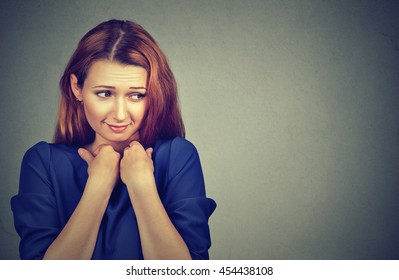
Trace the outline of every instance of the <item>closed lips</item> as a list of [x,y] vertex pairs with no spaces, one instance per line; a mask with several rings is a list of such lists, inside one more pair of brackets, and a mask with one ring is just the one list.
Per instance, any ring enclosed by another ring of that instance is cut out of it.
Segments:
[[129,125],[113,125],[107,124],[111,130],[117,133],[120,133],[124,131]]

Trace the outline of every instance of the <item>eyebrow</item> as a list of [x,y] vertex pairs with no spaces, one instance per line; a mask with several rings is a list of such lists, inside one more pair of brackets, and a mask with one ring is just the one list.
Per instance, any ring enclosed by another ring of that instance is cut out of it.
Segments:
[[[114,89],[116,88],[112,86],[102,85],[97,85],[99,86],[95,86],[91,88],[105,88],[110,89]],[[144,87],[129,87],[129,89],[142,89],[146,90],[146,88]]]

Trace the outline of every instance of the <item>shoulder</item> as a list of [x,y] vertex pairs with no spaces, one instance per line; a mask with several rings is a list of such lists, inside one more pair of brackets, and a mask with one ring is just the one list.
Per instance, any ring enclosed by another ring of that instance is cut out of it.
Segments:
[[180,158],[183,157],[191,157],[193,156],[198,157],[198,153],[196,148],[191,142],[184,138],[180,137],[177,137],[172,139],[166,140],[158,140],[154,147],[154,155],[157,157]]
[[38,165],[43,165],[48,166],[48,165],[50,158],[50,147],[48,143],[43,141],[41,141],[33,146],[27,150],[23,158],[22,163],[22,167],[26,164],[31,165],[31,164]]
[[49,148],[50,144],[46,142],[42,141],[34,145],[30,148],[27,150],[26,154],[29,155],[37,153],[40,154],[44,154],[49,153]]
[[159,140],[155,143],[154,148],[155,151],[172,150],[176,151],[180,151],[182,150],[188,152],[197,152],[196,148],[191,142],[184,138],[180,137],[177,137],[172,139],[166,140]]
[[159,193],[164,205],[169,205],[169,204],[182,199],[194,197],[205,197],[205,190],[204,181],[201,164],[197,150],[191,142],[183,138],[179,137],[170,140],[157,142],[154,148],[153,158],[155,170],[155,176]]
[[200,176],[202,174],[201,167],[200,159],[196,148],[191,142],[181,137],[177,137],[169,140],[158,141],[154,147],[153,159],[155,167],[157,171],[164,171],[168,173],[169,179],[179,174],[185,174],[197,172]]
[[24,162],[28,161],[29,162],[36,161],[40,160],[40,161],[49,163],[51,161],[60,157],[77,155],[77,147],[72,146],[68,146],[61,144],[54,144],[42,141],[34,145],[26,151],[23,160]]

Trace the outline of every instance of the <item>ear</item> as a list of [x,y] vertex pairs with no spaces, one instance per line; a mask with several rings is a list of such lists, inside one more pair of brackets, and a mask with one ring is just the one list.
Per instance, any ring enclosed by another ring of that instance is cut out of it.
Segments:
[[75,96],[78,101],[83,101],[82,92],[81,94],[81,89],[78,84],[78,79],[75,74],[71,74],[70,77],[70,81],[71,89]]

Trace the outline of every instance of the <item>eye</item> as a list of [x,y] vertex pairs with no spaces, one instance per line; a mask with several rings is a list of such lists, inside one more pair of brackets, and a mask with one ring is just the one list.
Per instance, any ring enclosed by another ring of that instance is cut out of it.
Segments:
[[146,98],[146,93],[133,93],[128,97],[134,101],[138,101],[144,98],[145,96]]
[[102,98],[106,98],[111,96],[112,95],[110,91],[99,91],[101,92],[96,92],[96,95]]

